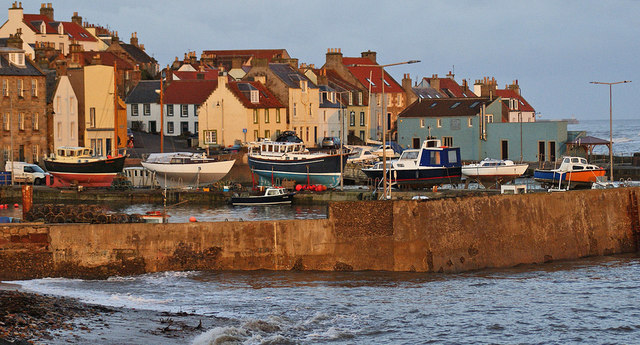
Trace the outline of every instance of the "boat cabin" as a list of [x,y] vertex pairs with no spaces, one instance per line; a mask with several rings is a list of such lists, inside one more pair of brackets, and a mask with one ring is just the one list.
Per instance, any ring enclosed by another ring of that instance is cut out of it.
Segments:
[[65,146],[59,147],[56,151],[56,157],[61,158],[65,157],[72,158],[89,158],[94,156],[93,149],[85,147],[72,147]]
[[558,170],[561,171],[572,171],[593,170],[597,170],[602,169],[595,165],[589,163],[585,158],[579,157],[564,157],[562,162]]
[[310,152],[305,147],[304,143],[286,142],[278,142],[267,140],[253,143],[249,146],[249,154],[255,155],[270,156],[283,156],[289,154],[297,154],[306,153]]

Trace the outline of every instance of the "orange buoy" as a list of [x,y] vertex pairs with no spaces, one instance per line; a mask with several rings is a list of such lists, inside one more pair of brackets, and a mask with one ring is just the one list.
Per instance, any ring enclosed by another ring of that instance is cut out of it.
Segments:
[[14,206],[14,208],[19,208],[19,204],[17,203],[15,203]]
[[189,218],[190,223],[191,222],[197,222],[197,221],[196,217],[192,216]]
[[302,190],[303,189],[302,185],[299,184],[295,186],[295,190],[298,191]]

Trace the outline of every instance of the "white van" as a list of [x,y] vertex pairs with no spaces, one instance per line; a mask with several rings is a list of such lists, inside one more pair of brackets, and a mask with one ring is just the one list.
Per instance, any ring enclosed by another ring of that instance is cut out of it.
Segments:
[[12,172],[14,182],[20,182],[38,185],[42,184],[46,184],[46,178],[50,175],[41,168],[35,164],[23,162],[15,162],[7,161],[5,165],[5,171]]

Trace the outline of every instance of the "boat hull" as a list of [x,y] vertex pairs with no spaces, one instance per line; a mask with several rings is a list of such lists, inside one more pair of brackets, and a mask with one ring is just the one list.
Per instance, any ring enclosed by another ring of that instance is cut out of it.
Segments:
[[53,175],[53,181],[50,186],[57,187],[63,187],[77,185],[88,187],[110,187],[113,180],[118,173],[122,172],[126,156],[93,161],[72,163],[73,162],[64,162],[52,160],[44,160],[45,167],[50,174]]
[[[393,182],[403,185],[410,185],[431,186],[445,184],[456,184],[460,182],[462,173],[461,172],[461,166],[455,166],[451,167],[427,167],[415,169],[409,169],[403,170],[399,169],[395,170],[394,169],[388,170]],[[368,168],[370,169],[362,169],[369,179],[377,180],[382,180],[382,169]]]
[[236,160],[226,160],[224,161],[204,162],[185,164],[157,163],[141,162],[142,166],[151,171],[155,172],[155,176],[160,187],[175,188],[190,188],[210,185],[220,180],[226,176],[234,164]]
[[[300,184],[321,184],[332,188],[340,184],[340,155],[327,155],[325,156],[295,160],[283,160],[271,159],[253,156],[249,156],[248,161],[252,172],[260,177],[260,184],[268,185],[277,184],[277,181],[281,181],[285,179],[292,180]],[[342,156],[344,166],[346,166],[347,155]]]
[[480,167],[476,166],[462,166],[462,172],[463,176],[469,179],[476,180],[484,185],[502,184],[510,182],[523,175],[528,167],[528,164],[514,164],[516,165]]
[[290,204],[293,201],[294,193],[289,193],[285,194],[266,196],[259,196],[237,197],[231,197],[231,204],[235,206],[242,206],[265,205]]
[[561,172],[553,170],[548,170],[536,169],[534,172],[534,180],[547,185],[555,186],[559,185],[566,186],[568,185],[573,188],[580,187],[590,187],[593,183],[598,181],[598,178],[604,176],[606,172],[604,169],[599,169],[568,172]]

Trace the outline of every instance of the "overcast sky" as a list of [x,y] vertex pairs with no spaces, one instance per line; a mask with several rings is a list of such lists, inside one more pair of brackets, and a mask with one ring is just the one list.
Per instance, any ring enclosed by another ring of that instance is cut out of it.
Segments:
[[[489,1],[366,1],[332,0],[316,1],[288,0],[284,1],[250,0],[132,1],[126,0],[92,1],[66,0],[53,3],[55,19],[69,21],[75,10],[86,21],[117,30],[121,39],[128,42],[132,32],[136,31],[147,52],[165,66],[177,56],[182,58],[185,52],[215,49],[234,49],[283,48],[301,62],[323,65],[327,48],[341,48],[344,56],[359,56],[362,51],[370,50],[378,52],[378,63],[385,64],[415,59],[422,60],[419,64],[392,67],[388,70],[400,83],[403,73],[409,73],[413,79],[436,74],[443,76],[453,69],[458,82],[466,78],[470,83],[485,76],[495,77],[500,88],[518,78],[523,95],[544,119],[567,118],[573,115],[579,119],[609,119],[609,87],[589,84],[590,81],[612,81],[633,80],[631,84],[613,86],[613,118],[638,118],[637,112],[633,110],[640,88],[638,61],[640,57],[640,0]],[[23,2],[25,13],[38,13],[40,2]]]

